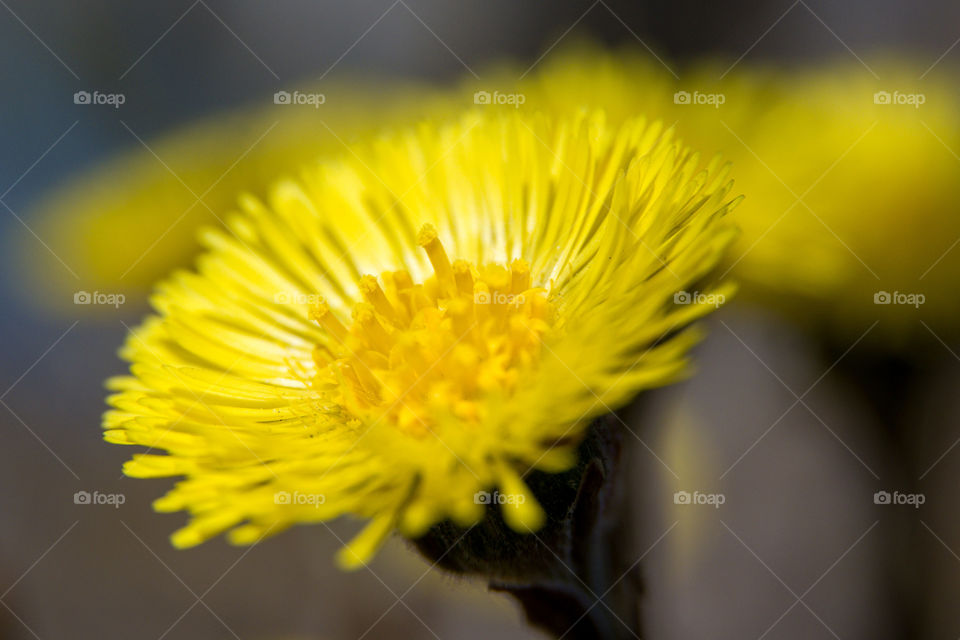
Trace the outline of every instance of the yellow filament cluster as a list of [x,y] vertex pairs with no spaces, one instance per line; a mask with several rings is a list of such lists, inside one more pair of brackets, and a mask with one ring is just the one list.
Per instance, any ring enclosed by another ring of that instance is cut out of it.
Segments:
[[434,275],[418,285],[405,270],[382,273],[379,279],[368,274],[359,282],[364,301],[355,305],[349,330],[323,302],[314,307],[312,316],[333,340],[317,348],[314,355],[320,371],[314,385],[335,394],[336,402],[366,424],[387,421],[406,433],[419,437],[433,432],[447,417],[465,425],[479,425],[484,420],[482,399],[493,393],[509,398],[523,372],[537,365],[544,333],[550,330],[554,314],[545,289],[531,286],[530,266],[522,259],[515,260],[508,266],[498,264],[474,265],[460,259],[451,263],[434,226],[425,224],[416,238],[432,264]]

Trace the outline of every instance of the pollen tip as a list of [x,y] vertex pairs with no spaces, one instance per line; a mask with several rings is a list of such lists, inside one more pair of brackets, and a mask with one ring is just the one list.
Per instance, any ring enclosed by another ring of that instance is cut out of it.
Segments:
[[357,303],[354,308],[352,316],[354,320],[362,324],[370,321],[370,320],[375,318],[375,312],[373,306],[367,303]]
[[330,310],[328,305],[324,301],[320,301],[313,305],[309,312],[310,318],[319,322],[329,314]]
[[513,273],[522,274],[527,274],[530,270],[529,264],[525,259],[519,258],[512,261],[510,266]]
[[504,267],[500,265],[492,264],[484,267],[482,275],[484,280],[488,283],[491,289],[504,289],[509,285],[511,278],[510,272]]
[[365,275],[360,278],[359,287],[360,291],[365,294],[370,294],[378,289],[379,285],[376,277],[372,275]]
[[458,259],[453,262],[452,267],[455,275],[469,274],[471,270],[470,267],[470,263],[467,261],[462,259]]
[[397,289],[401,291],[412,288],[413,284],[412,278],[408,272],[404,270],[393,271],[392,275]]
[[438,233],[435,227],[431,223],[426,223],[421,228],[417,237],[417,242],[419,246],[424,247],[431,243],[438,237]]

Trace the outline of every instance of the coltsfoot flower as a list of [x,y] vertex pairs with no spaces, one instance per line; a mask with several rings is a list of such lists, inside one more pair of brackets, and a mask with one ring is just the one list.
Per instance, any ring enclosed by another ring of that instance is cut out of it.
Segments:
[[613,122],[637,110],[675,124],[678,133],[693,147],[720,153],[736,167],[738,189],[749,195],[734,216],[741,231],[725,266],[741,286],[741,301],[783,311],[783,316],[849,343],[877,320],[881,321],[868,339],[876,350],[898,350],[912,359],[926,343],[939,350],[924,324],[942,336],[960,335],[960,297],[954,294],[960,271],[960,217],[957,213],[960,185],[957,152],[960,147],[960,100],[955,89],[956,70],[946,61],[929,69],[930,62],[890,55],[869,61],[870,68],[851,58],[787,68],[734,61],[699,63],[674,79],[659,62],[637,53],[591,54],[575,50],[555,55],[520,84],[495,83],[503,92],[522,91],[528,104],[545,112],[573,102],[582,106],[601,105]]
[[[62,261],[79,275],[84,289],[123,293],[129,302],[138,304],[146,299],[157,280],[194,260],[199,250],[196,240],[198,229],[219,223],[224,212],[235,207],[237,194],[244,190],[262,197],[276,176],[292,173],[305,164],[344,152],[344,146],[385,127],[409,124],[425,112],[440,116],[460,110],[440,88],[412,82],[327,81],[314,89],[325,91],[332,98],[318,109],[308,105],[270,104],[266,107],[250,105],[216,113],[154,138],[131,128],[128,150],[102,163],[87,168],[47,194],[31,207],[31,225]],[[97,305],[79,307],[71,303],[78,284],[52,255],[38,256],[35,245],[23,244],[9,248],[32,266],[25,275],[33,280],[27,290],[42,290],[44,295],[30,295],[28,301],[49,311],[102,319],[104,309]]]
[[149,446],[124,466],[133,477],[184,476],[155,506],[160,511],[188,510],[193,519],[171,539],[177,547],[189,547],[224,532],[232,542],[247,545],[296,523],[321,522],[349,514],[370,522],[338,556],[346,568],[365,563],[392,530],[416,538],[442,520],[465,527],[483,518],[490,495],[497,495],[505,522],[520,533],[541,527],[545,514],[523,480],[525,472],[562,472],[576,464],[576,449],[592,419],[624,405],[640,390],[676,381],[686,371],[686,352],[696,337],[688,323],[714,309],[717,296],[676,296],[701,284],[735,234],[725,213],[732,207],[726,168],[718,159],[704,165],[659,125],[635,119],[610,124],[601,112],[553,116],[478,110],[444,124],[426,123],[415,130],[375,140],[340,159],[317,165],[274,185],[267,202],[246,195],[225,229],[202,234],[207,249],[194,271],[177,272],[151,298],[157,313],[130,335],[121,355],[132,363],[130,375],[110,380],[112,408],[103,421],[108,442]]

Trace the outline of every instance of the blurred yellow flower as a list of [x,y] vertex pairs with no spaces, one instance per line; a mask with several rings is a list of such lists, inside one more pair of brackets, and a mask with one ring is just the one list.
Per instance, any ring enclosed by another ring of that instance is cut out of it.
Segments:
[[740,65],[701,65],[674,78],[659,62],[635,53],[615,54],[572,52],[559,56],[519,86],[530,109],[553,110],[573,103],[603,108],[614,122],[638,110],[675,125],[681,136],[696,148],[720,153],[737,167],[738,187],[748,196],[734,215],[743,232],[729,254],[728,268],[741,285],[741,300],[782,309],[793,319],[833,330],[859,335],[879,318],[876,334],[888,348],[924,332],[919,319],[946,332],[960,333],[960,298],[953,290],[960,273],[960,100],[946,69],[935,68],[921,78],[928,66],[889,59],[867,68],[855,60],[789,69]]
[[247,195],[225,229],[206,232],[197,272],[178,271],[151,299],[158,313],[130,336],[121,354],[132,363],[130,375],[111,380],[113,409],[105,415],[105,438],[112,443],[143,445],[166,453],[136,454],[124,471],[134,477],[185,476],[155,507],[161,511],[188,510],[193,519],[172,538],[177,547],[192,546],[227,530],[230,541],[244,545],[296,523],[324,521],[347,514],[370,520],[368,526],[338,556],[343,567],[355,567],[367,561],[392,530],[416,538],[445,518],[464,526],[482,519],[488,504],[499,504],[506,524],[521,533],[541,527],[544,512],[523,481],[526,471],[561,472],[574,465],[576,448],[592,419],[624,405],[641,389],[669,383],[683,375],[694,334],[684,328],[729,293],[727,286],[698,296],[683,295],[707,275],[735,234],[729,220],[727,169],[716,160],[705,166],[660,125],[633,118],[611,124],[602,112],[540,115],[477,108],[456,119],[425,123],[415,129],[359,145],[338,159],[307,166],[296,178],[275,182],[265,202]]
[[310,105],[280,104],[216,114],[153,140],[130,128],[130,150],[76,176],[33,206],[30,224],[56,255],[79,274],[79,281],[67,276],[60,263],[46,255],[40,257],[29,242],[13,247],[32,267],[26,273],[33,281],[27,291],[44,291],[46,295],[30,295],[30,300],[54,311],[68,309],[71,314],[85,312],[95,317],[105,309],[100,306],[71,307],[73,292],[78,288],[123,294],[130,302],[143,302],[156,282],[175,268],[189,264],[201,248],[196,238],[198,228],[218,222],[236,208],[238,195],[245,191],[262,197],[271,181],[323,156],[338,153],[363,136],[381,127],[412,120],[423,110],[440,113],[446,103],[435,89],[410,83],[404,85],[327,82],[323,88],[331,97],[319,108]]

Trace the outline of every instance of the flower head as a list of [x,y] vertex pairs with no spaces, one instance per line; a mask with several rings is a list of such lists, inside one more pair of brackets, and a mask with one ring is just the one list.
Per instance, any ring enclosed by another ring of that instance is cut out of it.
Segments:
[[[303,165],[342,152],[345,144],[381,128],[405,123],[425,112],[441,115],[453,110],[448,97],[438,88],[408,81],[399,83],[388,80],[362,82],[353,77],[348,81],[326,80],[320,88],[336,97],[319,108],[286,104],[250,105],[216,113],[154,138],[131,128],[128,151],[85,169],[45,195],[31,207],[31,225],[57,255],[79,275],[85,289],[123,293],[129,301],[139,303],[146,299],[158,279],[189,263],[198,255],[197,230],[221,222],[225,212],[236,205],[236,195],[243,190],[262,197],[276,176],[294,172]],[[32,245],[13,246],[8,250],[32,266],[22,274],[31,280],[27,291],[43,290],[45,295],[28,295],[26,301],[54,312],[82,313],[93,320],[102,319],[104,309],[95,305],[78,307],[70,302],[79,282],[67,276],[61,262],[38,256]]]
[[365,562],[393,529],[414,538],[442,519],[468,526],[484,516],[487,490],[506,496],[502,517],[516,531],[536,530],[544,513],[522,479],[529,470],[560,472],[574,465],[576,448],[592,418],[622,406],[640,390],[675,381],[686,368],[685,353],[695,336],[685,326],[715,307],[701,300],[676,305],[674,294],[702,280],[734,235],[727,219],[729,181],[719,160],[701,168],[699,158],[672,139],[672,132],[636,119],[610,125],[601,113],[576,113],[562,117],[493,111],[390,136],[275,185],[266,203],[247,196],[225,231],[207,231],[196,272],[181,271],[160,286],[152,301],[158,313],[131,335],[121,355],[132,363],[131,375],[111,380],[113,409],[104,417],[107,441],[146,446],[156,451],[135,455],[124,470],[135,477],[185,476],[155,507],[161,511],[189,510],[193,520],[172,537],[176,546],[191,546],[225,531],[233,543],[250,543],[295,523],[324,521],[348,514],[371,521],[340,554],[347,567]]
[[955,87],[955,69],[901,57],[870,59],[871,72],[858,60],[838,60],[793,67],[712,61],[695,65],[674,78],[659,62],[641,54],[573,51],[554,55],[512,90],[504,79],[505,91],[522,90],[529,104],[548,111],[566,104],[601,105],[614,122],[637,110],[675,124],[678,133],[695,148],[719,152],[736,166],[738,188],[749,196],[733,215],[741,231],[724,267],[741,284],[741,300],[782,311],[790,319],[852,340],[878,319],[880,324],[868,339],[884,350],[902,348],[914,358],[918,344],[931,338],[924,323],[941,335],[960,334],[960,298],[953,292],[960,272],[960,216],[956,212],[960,191],[957,151],[960,147],[960,104]]

